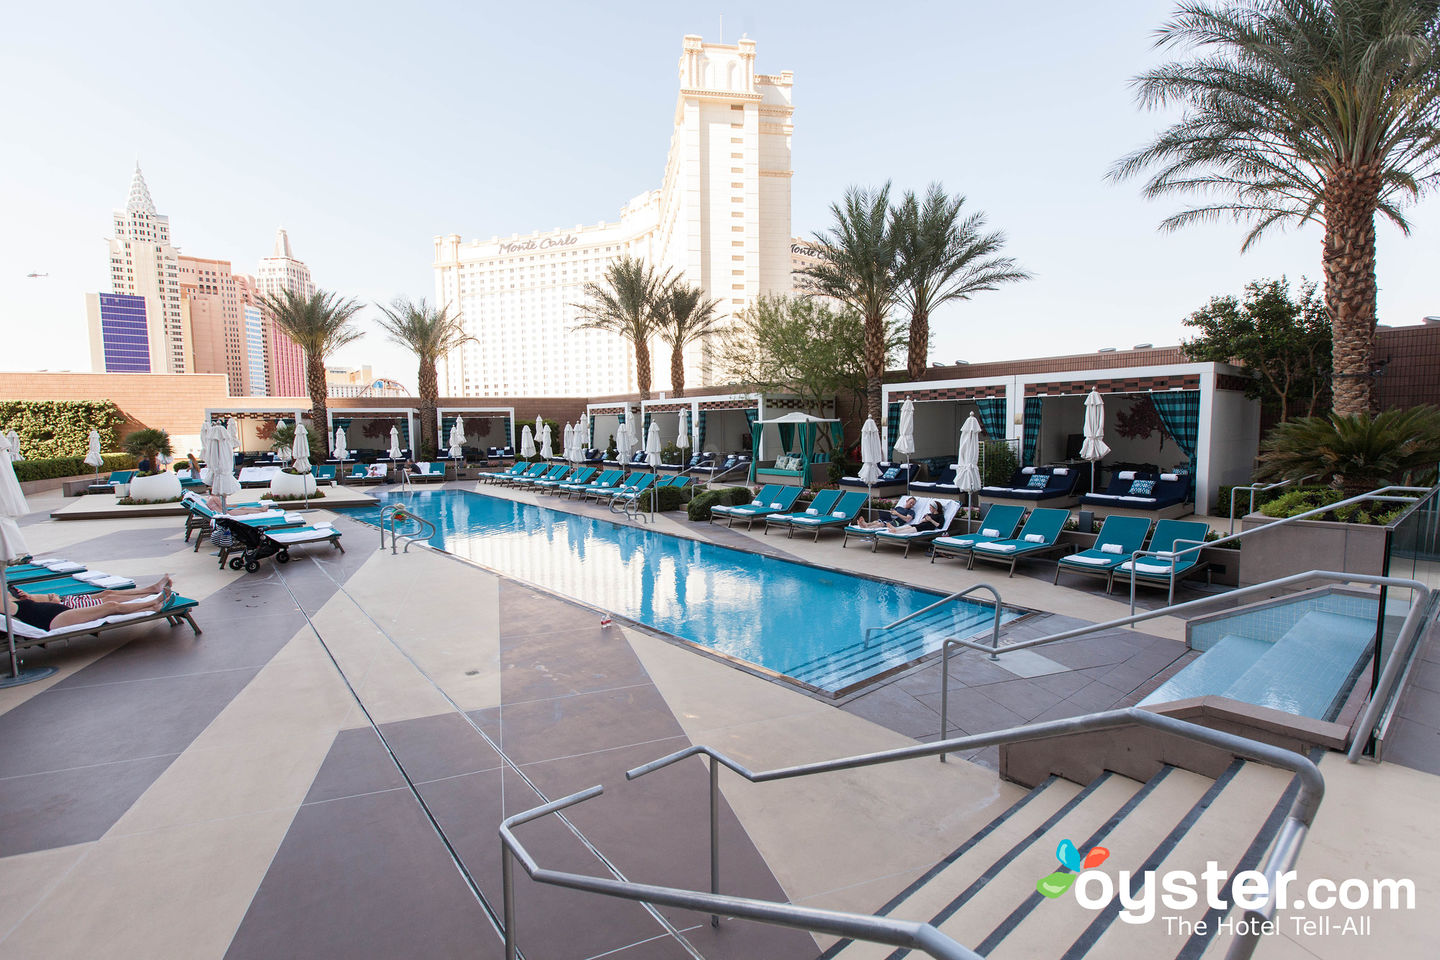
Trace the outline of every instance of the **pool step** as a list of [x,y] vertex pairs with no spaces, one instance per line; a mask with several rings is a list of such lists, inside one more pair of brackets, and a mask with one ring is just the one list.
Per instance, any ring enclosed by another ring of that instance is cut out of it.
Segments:
[[[877,911],[886,916],[929,923],[984,957],[1005,960],[1198,956],[1209,944],[1170,933],[1159,918],[1143,925],[1124,922],[1118,897],[1105,909],[1082,908],[1072,891],[1051,899],[1037,891],[1037,881],[1064,868],[1057,858],[1057,845],[1069,839],[1084,857],[1095,846],[1110,852],[1099,868],[1114,880],[1120,870],[1130,871],[1137,884],[1148,870],[1187,869],[1199,874],[1210,859],[1233,872],[1258,864],[1288,806],[1288,774],[1237,760],[1218,780],[1166,766],[1145,784],[1108,772],[1082,789],[1063,780],[1050,779]],[[822,960],[896,960],[910,951],[842,940],[823,953]],[[1195,920],[1206,916],[1203,892],[1197,909],[1180,913]],[[1178,913],[1161,906],[1157,913]]]
[[785,669],[787,675],[822,689],[839,689],[856,680],[871,676],[887,667],[912,661],[936,649],[945,638],[953,636],[968,637],[988,632],[992,621],[990,612],[985,611],[983,617],[957,616],[954,609],[941,608],[915,618],[890,631],[883,631],[873,634],[868,644],[862,639],[831,654]]
[[1216,695],[1317,719],[1326,719],[1345,697],[1356,672],[1368,658],[1375,631],[1375,621],[1364,618],[1316,610],[1305,613],[1287,632],[1274,642],[1229,634],[1144,699],[1143,704],[1161,703],[1193,697]]

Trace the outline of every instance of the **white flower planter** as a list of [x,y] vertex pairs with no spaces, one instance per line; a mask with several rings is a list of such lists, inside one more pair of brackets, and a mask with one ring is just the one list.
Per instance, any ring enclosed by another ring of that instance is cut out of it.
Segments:
[[313,475],[307,474],[303,475],[280,472],[272,479],[269,488],[271,493],[277,496],[298,496],[315,495],[317,488]]
[[177,499],[183,494],[179,477],[171,471],[153,475],[133,478],[128,485],[128,496],[134,500],[157,501]]

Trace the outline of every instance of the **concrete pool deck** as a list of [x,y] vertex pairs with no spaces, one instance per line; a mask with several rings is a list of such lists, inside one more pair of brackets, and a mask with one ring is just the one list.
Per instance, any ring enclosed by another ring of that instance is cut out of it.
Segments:
[[[694,743],[706,743],[757,769],[913,744],[931,723],[938,679],[930,662],[836,704],[705,656],[645,629],[601,625],[595,611],[435,551],[379,552],[377,531],[337,514],[347,553],[317,547],[249,575],[219,569],[205,550],[193,554],[174,518],[46,521],[49,496],[34,496],[23,530],[33,549],[139,578],[170,571],[185,594],[200,600],[201,636],[152,624],[29,654],[29,663],[57,665],[56,676],[0,694],[0,957],[501,956],[501,944],[483,905],[499,910],[499,819],[599,782],[607,792],[561,821],[538,822],[520,831],[543,865],[606,876],[607,863],[632,880],[705,888],[705,771],[699,760],[629,783],[622,771]],[[840,909],[873,910],[1025,793],[980,763],[916,761],[760,786],[723,776],[724,891]],[[1017,671],[967,654],[956,661],[957,728],[974,733],[1061,712],[1087,712],[1137,697],[1183,656],[1183,623],[1154,621],[1146,629],[1051,646]],[[520,942],[530,957],[617,958],[706,957],[814,957],[823,944],[807,934],[733,921],[712,930],[704,917],[537,886],[517,881]],[[1044,633],[1128,611],[1089,580],[1079,590],[881,551],[789,541],[662,517],[658,528],[950,591],[983,579],[998,584],[1008,602],[1048,611],[1009,629]],[[1343,865],[1345,829],[1370,790],[1385,789],[1396,818],[1430,808],[1434,778],[1399,766],[1340,766],[1336,831],[1305,855]],[[1384,824],[1367,824],[1373,843],[1437,890],[1438,872],[1396,847]],[[1431,817],[1408,842],[1430,851],[1440,839]],[[1408,931],[1389,929],[1390,957]]]

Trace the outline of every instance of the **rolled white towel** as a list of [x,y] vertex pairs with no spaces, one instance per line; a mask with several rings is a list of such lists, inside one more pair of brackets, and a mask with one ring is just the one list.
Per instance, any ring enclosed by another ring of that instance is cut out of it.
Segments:
[[983,536],[990,537],[994,537],[998,538],[1000,535],[998,528],[982,528],[981,533]]
[[1076,554],[1064,558],[1066,563],[1079,563],[1089,565],[1105,565],[1111,562],[1105,558]]
[[1123,553],[1123,547],[1119,544],[1104,544],[1099,548],[1101,552],[1109,554],[1119,554]]
[[1045,536],[1038,534],[1026,534],[1023,538],[1026,543],[1045,543]]

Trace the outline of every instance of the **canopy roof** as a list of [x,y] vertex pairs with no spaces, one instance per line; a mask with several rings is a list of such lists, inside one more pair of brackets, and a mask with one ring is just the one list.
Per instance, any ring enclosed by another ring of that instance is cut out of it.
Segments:
[[800,412],[791,412],[780,417],[755,422],[759,424],[816,424],[841,422],[837,419],[817,417]]

